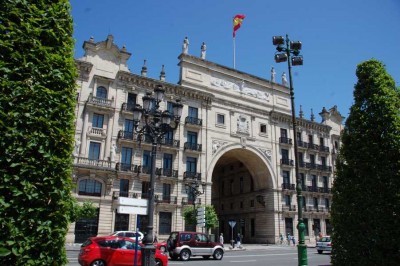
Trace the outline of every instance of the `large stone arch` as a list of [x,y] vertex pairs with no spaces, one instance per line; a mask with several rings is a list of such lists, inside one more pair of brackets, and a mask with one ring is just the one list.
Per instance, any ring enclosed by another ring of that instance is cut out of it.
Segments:
[[[224,233],[228,239],[239,233],[244,234],[244,243],[265,243],[272,242],[275,237],[275,219],[277,199],[276,190],[277,192],[276,174],[272,169],[270,152],[266,150],[257,148],[249,145],[230,144],[228,145],[219,145],[219,147],[213,147],[213,157],[209,167],[208,178],[207,182],[212,182],[211,197],[211,201],[215,208],[220,221],[220,227],[217,233]],[[234,220],[237,225],[232,232],[227,221]]]
[[230,145],[221,146],[215,153],[208,168],[207,178],[207,182],[212,182],[212,175],[214,171],[215,166],[219,163],[221,159],[226,161],[231,158],[236,159],[240,161],[248,166],[252,172],[253,176],[259,176],[265,173],[269,173],[269,178],[261,178],[257,183],[261,186],[265,185],[271,188],[277,188],[276,179],[276,174],[271,164],[271,158],[270,151],[265,150],[261,150],[252,146],[248,146],[244,147],[239,144],[228,144]]

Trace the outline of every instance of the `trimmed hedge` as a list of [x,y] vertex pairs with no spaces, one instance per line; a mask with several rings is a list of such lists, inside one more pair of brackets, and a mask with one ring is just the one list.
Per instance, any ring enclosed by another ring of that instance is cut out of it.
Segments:
[[69,1],[64,0],[54,1],[46,1],[2,0],[0,12],[0,146],[0,265],[63,265],[67,263],[65,248],[65,238],[73,210],[74,200],[71,195],[71,180],[74,127],[75,85],[76,72],[73,56],[72,21]]
[[400,265],[400,244],[399,240],[400,232],[400,92],[391,76],[387,73],[384,65],[379,61],[372,59],[358,65],[356,73],[358,78],[354,91],[354,101],[342,135],[342,145],[337,163],[337,176],[333,185],[332,219],[333,228],[332,261],[333,265],[386,265]]

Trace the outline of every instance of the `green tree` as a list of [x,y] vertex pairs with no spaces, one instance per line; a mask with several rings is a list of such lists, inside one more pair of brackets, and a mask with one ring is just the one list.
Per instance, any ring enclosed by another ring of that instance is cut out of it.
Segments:
[[[206,222],[205,226],[207,231],[214,228],[218,227],[219,220],[215,210],[214,206],[210,205],[206,205],[205,208],[206,212],[205,214]],[[197,206],[196,208],[196,212],[194,211],[194,207],[190,207],[183,208],[183,216],[186,221],[190,224],[196,225],[195,224],[197,223],[197,219],[196,215],[197,213],[197,209],[205,206]]]
[[372,59],[358,65],[356,72],[358,80],[354,90],[354,101],[342,135],[342,144],[337,162],[337,175],[333,188],[332,214],[333,232],[333,246],[332,261],[333,265],[399,265],[400,259],[400,244],[399,240],[400,232],[400,92],[391,76],[387,73],[384,65],[379,61]]
[[63,265],[67,263],[65,248],[65,239],[74,206],[71,190],[72,155],[74,136],[75,81],[76,73],[73,56],[72,21],[70,13],[70,4],[68,0],[50,1],[40,0],[34,1],[12,0],[2,0],[0,11],[0,178],[0,265]]

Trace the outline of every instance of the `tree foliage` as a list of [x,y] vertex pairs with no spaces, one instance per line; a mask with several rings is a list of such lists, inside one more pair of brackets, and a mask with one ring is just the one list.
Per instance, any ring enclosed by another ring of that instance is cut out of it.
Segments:
[[391,76],[387,73],[384,65],[379,61],[372,59],[358,65],[356,72],[358,80],[354,90],[354,101],[342,135],[342,144],[337,162],[337,175],[333,188],[332,221],[334,229],[333,234],[333,250],[332,259],[333,265],[400,265],[400,244],[399,240],[400,232],[400,92]]
[[71,193],[71,179],[74,126],[75,84],[76,71],[73,56],[72,21],[69,1],[64,0],[54,1],[39,0],[35,1],[11,0],[2,0],[0,11],[0,166],[0,265],[66,265],[65,239],[74,203]]
[[[218,217],[214,208],[214,206],[210,205],[205,205],[205,210],[206,210],[205,214],[206,222],[205,224],[206,230],[211,229],[218,227],[218,223],[219,223]],[[195,208],[190,206],[183,209],[183,216],[186,221],[190,224],[196,225],[197,223],[197,216],[196,218],[197,210],[199,208],[203,206],[197,206],[196,211],[195,213],[194,209]]]

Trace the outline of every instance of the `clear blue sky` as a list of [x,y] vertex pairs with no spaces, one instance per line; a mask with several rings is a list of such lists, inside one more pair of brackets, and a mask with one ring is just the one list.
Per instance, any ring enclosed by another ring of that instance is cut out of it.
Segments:
[[287,63],[276,64],[274,60],[275,48],[272,44],[272,36],[289,34],[290,40],[300,40],[303,45],[302,53],[305,65],[293,67],[293,81],[295,92],[296,112],[297,116],[301,104],[305,115],[309,120],[311,107],[319,122],[318,114],[324,107],[329,108],[336,105],[343,116],[347,117],[353,100],[353,88],[357,80],[355,74],[356,67],[360,62],[373,58],[380,60],[386,65],[388,71],[396,81],[396,85],[400,87],[400,0],[338,0],[334,1],[320,0],[294,1],[242,0],[149,0],[145,1],[131,0],[99,0],[95,1],[79,0],[71,0],[74,23],[74,37],[76,41],[75,56],[79,59],[83,54],[82,43],[93,35],[96,42],[105,40],[108,34],[113,34],[115,43],[120,47],[125,46],[132,55],[128,63],[130,70],[134,73],[139,74],[145,58],[147,60],[148,76],[157,80],[163,63],[166,71],[166,81],[177,84],[179,76],[178,58],[184,37],[188,36],[190,42],[189,53],[199,57],[201,42],[207,43],[207,60],[233,68],[232,17],[237,14],[244,14],[246,17],[236,35],[236,69],[263,78],[270,79],[270,70],[273,65],[277,71],[276,80],[280,82],[282,72],[287,72]]

